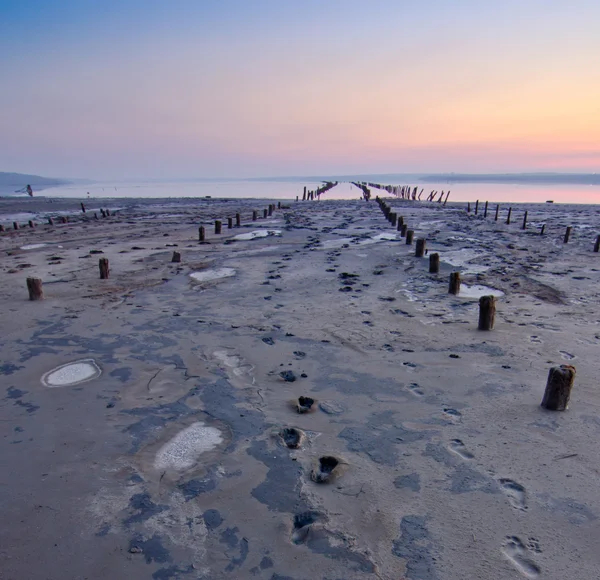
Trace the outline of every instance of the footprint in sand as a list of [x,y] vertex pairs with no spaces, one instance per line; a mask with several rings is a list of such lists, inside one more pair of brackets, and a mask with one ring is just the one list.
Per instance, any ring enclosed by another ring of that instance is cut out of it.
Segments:
[[565,351],[560,350],[559,353],[563,359],[567,360],[571,360],[577,357],[574,355]]
[[540,567],[532,560],[528,556],[528,550],[522,541],[517,536],[507,536],[503,545],[502,550],[503,553],[524,576],[528,578],[534,578],[538,577],[541,571]]
[[448,446],[449,450],[455,453],[464,459],[471,459],[475,457],[466,447],[463,442],[459,439],[452,439]]
[[421,397],[425,394],[424,392],[417,383],[411,383],[411,384],[407,386],[407,388],[413,395]]
[[525,488],[520,484],[510,479],[502,478],[499,481],[502,490],[507,496],[511,505],[515,508],[523,511],[528,509],[526,503],[526,495]]

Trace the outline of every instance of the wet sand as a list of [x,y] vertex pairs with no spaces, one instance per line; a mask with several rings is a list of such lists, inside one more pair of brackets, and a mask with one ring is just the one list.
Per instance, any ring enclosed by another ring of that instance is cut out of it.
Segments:
[[[600,397],[597,382],[600,339],[599,254],[593,253],[598,213],[597,206],[513,205],[513,223],[507,226],[505,206],[499,220],[466,214],[464,205],[407,202],[390,198],[388,202],[441,259],[440,274],[428,274],[428,257],[418,259],[372,201],[282,202],[287,207],[262,220],[266,200],[101,200],[116,215],[95,221],[92,201],[84,218],[77,200],[0,200],[0,224],[35,217],[40,226],[0,233],[2,321],[0,429],[2,434],[0,577],[8,580],[77,578],[326,580],[366,578],[424,580],[543,578],[557,580],[598,578]],[[568,412],[550,412],[539,407],[550,366],[573,364],[578,370]],[[477,331],[478,296],[491,290],[499,296],[494,331]],[[26,277],[43,278],[45,301],[27,301]],[[463,294],[448,295],[448,277],[453,270],[462,272]],[[69,224],[41,225],[42,217],[72,213]],[[110,279],[99,280],[98,258],[110,260]],[[228,229],[226,219],[242,213],[242,227]],[[207,244],[198,244],[198,225],[207,227]],[[213,219],[223,219],[223,235],[214,236]],[[530,212],[528,229],[520,230],[523,210]],[[563,244],[564,229],[574,225],[570,243]],[[181,263],[171,263],[173,250],[181,253]],[[252,209],[262,218],[252,223]]]

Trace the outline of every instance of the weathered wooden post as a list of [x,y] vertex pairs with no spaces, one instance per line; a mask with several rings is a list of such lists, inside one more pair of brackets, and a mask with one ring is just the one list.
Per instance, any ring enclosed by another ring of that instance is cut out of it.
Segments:
[[181,261],[181,253],[177,251],[173,251],[172,259],[171,262],[174,263],[180,263]]
[[454,272],[450,274],[449,289],[449,293],[454,295],[458,295],[460,291],[461,281],[460,272]]
[[467,209],[467,213],[470,213],[471,211],[471,207],[470,202],[468,202]]
[[100,211],[103,218],[107,217],[106,216],[106,213],[104,209],[100,208]]
[[279,201],[277,205],[277,209],[281,209],[281,202]]
[[568,226],[566,229],[566,230],[563,242],[565,244],[569,242],[570,234],[571,234],[572,226]]
[[13,223],[13,228],[14,230],[18,230],[19,229],[19,225],[16,221],[14,222]]
[[415,257],[420,258],[424,257],[426,246],[426,239],[422,238],[420,238],[416,240],[416,244]]
[[414,231],[412,230],[407,230],[406,235],[406,244],[408,245],[412,245],[413,238],[414,234]]
[[271,204],[269,204],[268,209],[268,216],[272,216],[273,210],[273,205]]
[[568,409],[568,404],[576,373],[575,367],[568,365],[561,365],[550,369],[544,394],[541,406],[549,410],[560,411],[564,411]]
[[258,214],[256,210],[253,210],[252,219],[253,221],[257,221],[258,218]]
[[48,217],[48,224],[50,225],[54,225],[54,222],[52,217]]
[[478,329],[486,331],[492,330],[494,326],[496,307],[496,297],[491,295],[479,297],[479,320]]
[[478,213],[478,206],[479,202],[480,201],[476,200],[475,208],[474,212],[476,216]]
[[600,235],[598,235],[594,246],[594,252],[598,253],[600,249]]
[[108,279],[109,277],[109,262],[107,258],[100,258],[99,261],[100,279]]
[[0,225],[0,232],[5,232],[5,226],[1,224]]
[[395,213],[391,213],[390,216],[390,220],[392,227],[396,227],[397,219],[397,214]]
[[240,213],[236,213],[236,227],[240,227],[241,225],[241,217]]
[[110,217],[111,214],[109,209],[107,207],[106,212],[106,216],[109,217]]
[[546,224],[543,224],[540,231],[540,235],[543,236],[545,231]]
[[494,221],[498,222],[499,212],[499,208],[500,208],[499,204],[496,206],[495,215]]
[[233,227],[233,219],[232,217],[228,217],[228,229],[234,228]]
[[222,228],[222,224],[221,220],[215,220],[215,235],[217,235],[221,234]]
[[29,219],[28,224],[30,228],[35,228],[35,225],[33,221]]
[[40,278],[28,277],[26,280],[29,296],[29,300],[33,301],[36,300],[42,300],[44,297],[42,284],[42,280]]
[[84,202],[80,202],[82,212],[85,213],[86,213],[86,209],[83,203]]
[[522,227],[521,229],[524,230],[527,228],[527,222],[528,212],[526,209],[523,220]]
[[406,223],[405,222],[402,226],[401,233],[401,237],[405,237],[407,235],[408,227]]
[[266,219],[268,215],[268,211],[269,210],[265,209],[263,211],[263,218]]
[[488,208],[488,201],[485,202],[484,211],[484,218],[487,218]]
[[204,226],[200,226],[199,229],[199,242],[203,242],[205,241],[206,233],[205,228]]
[[429,257],[429,272],[432,273],[439,273],[439,267],[440,257],[438,253],[432,253]]
[[506,223],[508,225],[510,225],[511,215],[512,211],[512,207],[509,207]]

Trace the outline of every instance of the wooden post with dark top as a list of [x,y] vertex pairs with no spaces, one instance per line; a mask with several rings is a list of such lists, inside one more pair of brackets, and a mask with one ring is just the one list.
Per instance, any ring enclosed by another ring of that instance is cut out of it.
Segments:
[[458,295],[460,291],[461,281],[460,272],[454,272],[450,274],[449,289],[449,293],[454,295]]
[[510,225],[511,215],[512,211],[512,207],[509,207],[506,223],[508,225]]
[[598,253],[600,249],[600,235],[598,235],[594,246],[594,252]]
[[100,258],[99,261],[100,279],[108,279],[109,277],[109,262],[107,258]]
[[413,238],[414,234],[414,231],[412,230],[407,230],[406,233],[406,244],[408,245],[412,245]]
[[215,220],[215,235],[217,235],[221,234],[222,228],[222,224],[221,220]]
[[571,392],[576,374],[576,368],[570,365],[559,365],[561,366],[551,368],[548,377],[546,387],[541,406],[549,410],[559,411],[563,411],[567,410]]
[[499,204],[496,206],[495,215],[494,221],[498,221],[499,213],[499,208],[500,208]]
[[42,284],[42,280],[40,278],[28,277],[26,280],[29,296],[29,300],[33,301],[36,300],[42,300],[44,297]]
[[570,234],[571,234],[572,226],[568,226],[566,229],[566,230],[563,242],[565,244],[569,242]]
[[206,235],[206,231],[204,226],[200,226],[199,229],[199,242],[204,242],[205,240]]
[[491,295],[479,297],[479,320],[478,329],[485,331],[492,330],[494,326],[496,307],[496,297]]
[[525,211],[524,217],[523,220],[522,227],[521,229],[525,230],[527,227],[527,223],[528,211]]
[[256,210],[253,210],[252,220],[255,221],[258,219],[258,214]]
[[429,272],[432,273],[439,273],[439,266],[440,258],[438,253],[432,253],[429,257]]
[[180,263],[181,261],[181,253],[177,251],[174,251],[173,253],[171,262],[174,263]]
[[421,258],[425,255],[426,243],[426,239],[424,238],[420,238],[416,240],[415,258],[416,257]]

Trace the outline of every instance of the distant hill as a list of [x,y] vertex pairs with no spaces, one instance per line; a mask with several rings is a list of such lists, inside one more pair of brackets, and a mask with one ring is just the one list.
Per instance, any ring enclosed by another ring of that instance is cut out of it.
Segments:
[[28,185],[31,185],[34,191],[60,185],[65,185],[71,183],[67,180],[58,178],[50,178],[34,175],[5,172],[0,172],[0,195],[11,195],[24,188]]

